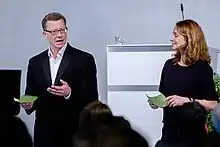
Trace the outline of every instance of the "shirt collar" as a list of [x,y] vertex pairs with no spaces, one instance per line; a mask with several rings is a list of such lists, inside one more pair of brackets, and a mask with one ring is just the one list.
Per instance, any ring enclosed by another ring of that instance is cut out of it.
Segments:
[[[57,55],[58,57],[62,57],[67,46],[67,41],[64,46],[60,49]],[[48,53],[48,55],[51,59],[52,55],[52,52],[49,46]]]

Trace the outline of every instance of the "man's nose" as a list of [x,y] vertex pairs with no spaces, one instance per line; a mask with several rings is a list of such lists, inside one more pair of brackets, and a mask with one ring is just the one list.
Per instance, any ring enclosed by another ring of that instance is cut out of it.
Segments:
[[62,32],[61,34],[60,29],[57,34],[57,37],[61,37],[62,36]]
[[62,34],[60,30],[58,30],[58,32],[57,36],[62,36]]

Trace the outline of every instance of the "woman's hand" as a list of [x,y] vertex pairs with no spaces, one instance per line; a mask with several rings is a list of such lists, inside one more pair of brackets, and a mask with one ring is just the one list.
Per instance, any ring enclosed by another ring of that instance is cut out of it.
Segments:
[[176,95],[170,95],[172,96],[168,96],[165,100],[167,101],[169,107],[172,107],[181,106],[186,103],[191,101],[188,99],[190,98],[184,97],[183,97]]

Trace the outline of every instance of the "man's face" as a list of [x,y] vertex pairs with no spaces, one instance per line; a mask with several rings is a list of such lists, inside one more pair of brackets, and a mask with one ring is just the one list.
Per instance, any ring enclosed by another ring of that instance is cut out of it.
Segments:
[[67,29],[65,24],[63,20],[64,19],[59,19],[61,20],[53,21],[47,21],[45,31],[44,29],[43,34],[48,41],[50,45],[51,48],[54,49],[58,49],[58,50],[62,48],[65,44],[67,40]]

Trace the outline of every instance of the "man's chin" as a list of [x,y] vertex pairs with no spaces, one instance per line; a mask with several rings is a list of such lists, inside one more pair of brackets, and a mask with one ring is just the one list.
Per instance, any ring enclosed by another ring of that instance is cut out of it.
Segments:
[[65,45],[57,45],[55,47],[60,49]]

